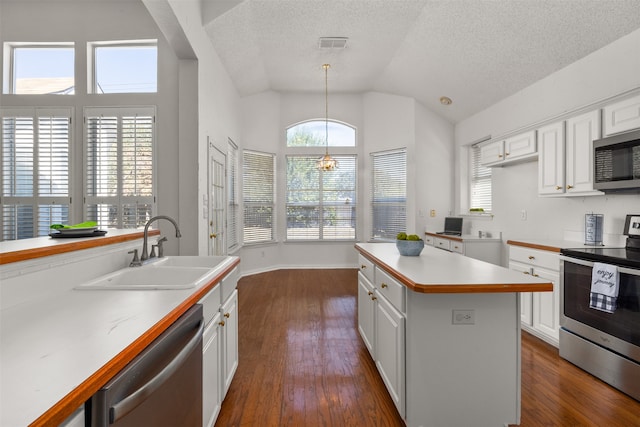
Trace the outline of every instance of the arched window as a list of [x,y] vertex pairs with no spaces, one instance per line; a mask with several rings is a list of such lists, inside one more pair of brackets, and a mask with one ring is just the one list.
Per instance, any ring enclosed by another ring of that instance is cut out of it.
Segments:
[[336,121],[312,120],[296,124],[288,128],[286,133],[287,139],[287,147],[326,147],[326,135],[328,130],[328,147],[356,147],[356,132],[355,128],[344,123]]
[[325,120],[312,120],[293,125],[287,129],[287,147],[290,153],[286,155],[286,240],[291,241],[348,241],[356,239],[357,172],[356,139],[356,129],[344,123],[333,121],[328,121],[328,148],[332,157],[338,161],[338,169],[328,171],[317,169],[317,162],[327,148]]

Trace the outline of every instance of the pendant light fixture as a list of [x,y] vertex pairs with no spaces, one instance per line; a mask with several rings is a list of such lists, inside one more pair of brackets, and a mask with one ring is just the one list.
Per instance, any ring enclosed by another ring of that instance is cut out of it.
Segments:
[[330,64],[323,64],[323,68],[325,72],[325,146],[326,148],[325,155],[317,160],[317,169],[325,171],[330,171],[334,170],[338,168],[338,162],[329,155],[328,146],[328,69],[330,68]]

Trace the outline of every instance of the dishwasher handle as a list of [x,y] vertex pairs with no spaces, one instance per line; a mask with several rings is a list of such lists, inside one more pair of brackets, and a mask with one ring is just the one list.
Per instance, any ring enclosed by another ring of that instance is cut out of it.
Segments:
[[140,388],[123,399],[110,407],[109,412],[110,423],[112,424],[130,412],[145,401],[151,395],[180,367],[189,356],[198,344],[202,336],[204,328],[204,321],[201,320],[195,334],[177,355],[154,377]]

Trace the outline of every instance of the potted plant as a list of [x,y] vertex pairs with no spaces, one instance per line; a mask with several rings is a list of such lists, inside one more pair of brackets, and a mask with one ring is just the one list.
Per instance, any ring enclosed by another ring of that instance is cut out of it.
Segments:
[[418,235],[414,234],[407,235],[406,233],[402,232],[397,234],[396,239],[396,246],[400,254],[404,256],[419,256],[422,251],[424,247],[424,242]]

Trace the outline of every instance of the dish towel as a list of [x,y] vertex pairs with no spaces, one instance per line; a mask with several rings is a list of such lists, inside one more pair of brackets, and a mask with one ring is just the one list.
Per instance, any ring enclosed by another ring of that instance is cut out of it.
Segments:
[[602,263],[595,262],[592,271],[592,279],[590,297],[590,303],[589,307],[595,309],[610,313],[613,313],[617,307],[617,300],[619,288],[619,273],[616,266]]

